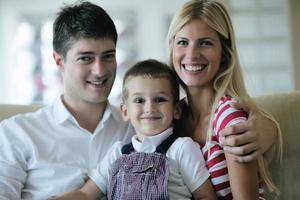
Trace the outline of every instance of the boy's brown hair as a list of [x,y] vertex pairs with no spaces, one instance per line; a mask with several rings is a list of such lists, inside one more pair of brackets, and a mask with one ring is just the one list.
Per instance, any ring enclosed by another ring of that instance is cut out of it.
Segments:
[[123,82],[122,99],[124,103],[127,100],[128,96],[128,89],[126,86],[127,82],[132,78],[137,77],[142,77],[154,79],[159,78],[165,78],[170,81],[171,91],[174,98],[174,103],[178,103],[180,96],[179,81],[173,70],[166,64],[161,62],[154,59],[149,59],[142,61],[138,62],[129,69],[126,73],[123,79]]

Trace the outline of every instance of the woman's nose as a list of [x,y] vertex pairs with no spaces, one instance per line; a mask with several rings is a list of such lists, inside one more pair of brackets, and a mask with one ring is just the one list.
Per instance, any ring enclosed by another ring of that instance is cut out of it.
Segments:
[[195,45],[188,47],[186,52],[186,56],[191,59],[197,59],[201,57],[201,52],[199,48]]

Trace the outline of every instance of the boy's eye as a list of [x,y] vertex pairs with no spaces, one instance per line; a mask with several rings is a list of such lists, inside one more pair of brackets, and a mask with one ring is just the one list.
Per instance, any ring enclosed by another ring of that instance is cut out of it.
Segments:
[[168,101],[168,99],[164,97],[157,97],[153,100],[157,103],[160,103]]
[[138,98],[134,98],[133,102],[136,103],[144,103],[145,101],[146,100],[140,97],[136,97]]

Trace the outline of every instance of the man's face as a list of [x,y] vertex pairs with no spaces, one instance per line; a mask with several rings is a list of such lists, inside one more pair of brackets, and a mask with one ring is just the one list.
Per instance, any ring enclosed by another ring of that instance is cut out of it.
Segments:
[[64,99],[67,104],[77,105],[81,103],[93,103],[91,104],[105,103],[113,85],[116,73],[116,62],[115,49],[116,47],[114,41],[110,39],[90,39],[82,38],[72,44],[64,59],[58,54],[54,52],[54,58],[62,73],[64,84]]

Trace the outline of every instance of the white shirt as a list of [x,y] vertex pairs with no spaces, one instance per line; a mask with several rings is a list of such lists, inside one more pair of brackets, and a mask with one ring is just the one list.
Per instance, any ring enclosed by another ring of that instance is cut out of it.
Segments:
[[[209,177],[209,173],[207,169],[206,164],[199,146],[198,144],[188,137],[182,137],[175,140],[168,150],[166,156],[170,162],[170,173],[168,179],[168,191],[170,199],[190,199],[192,196],[192,192],[202,185]],[[106,195],[109,178],[110,170],[113,163],[122,155],[121,150],[126,143],[122,142],[116,142],[108,152],[104,158],[99,164],[96,169],[92,171],[91,178],[101,190]],[[156,136],[146,137],[142,143],[138,141],[136,135],[132,137],[132,143],[135,151],[149,153],[155,152],[157,146],[163,142],[168,136],[172,134],[172,128],[170,128]]]
[[96,167],[100,160],[102,160],[107,151],[116,141],[120,140],[129,142],[134,132],[131,126],[127,123],[123,122],[117,109],[108,104],[102,119],[93,134],[86,130],[80,127],[76,120],[68,111],[59,98],[53,105],[41,109],[36,112],[16,116],[1,122],[0,127],[0,200],[7,199],[11,200],[20,199],[46,199],[52,196],[59,195],[77,189],[84,184],[90,170]]

